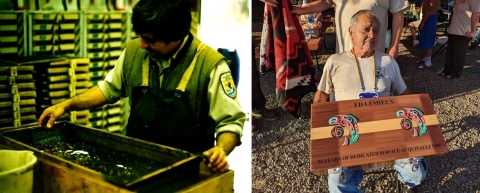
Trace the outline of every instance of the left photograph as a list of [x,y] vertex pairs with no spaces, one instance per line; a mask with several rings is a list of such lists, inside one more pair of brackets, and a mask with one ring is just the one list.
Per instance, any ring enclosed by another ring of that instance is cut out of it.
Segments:
[[112,0],[100,1],[78,0],[65,1],[55,0],[3,0],[0,7],[0,192],[251,192],[251,77],[250,4],[249,0],[206,1],[194,0]]

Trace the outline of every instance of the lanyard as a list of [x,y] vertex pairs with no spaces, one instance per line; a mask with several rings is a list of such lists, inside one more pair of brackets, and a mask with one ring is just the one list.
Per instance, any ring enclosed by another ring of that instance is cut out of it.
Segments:
[[[360,85],[363,93],[364,92],[366,91],[363,79],[363,75],[362,77],[360,67],[355,54],[354,53],[353,48],[351,51],[352,54],[357,67],[358,76],[360,83]],[[374,88],[374,92],[376,92],[377,88],[376,71],[375,54],[374,52],[373,57],[372,63],[373,65],[373,70],[374,84],[375,84]]]

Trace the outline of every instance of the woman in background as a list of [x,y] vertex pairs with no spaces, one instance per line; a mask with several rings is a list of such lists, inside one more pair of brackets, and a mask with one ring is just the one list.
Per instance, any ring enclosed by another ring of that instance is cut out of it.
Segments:
[[447,51],[443,71],[439,75],[444,77],[448,79],[452,79],[459,78],[465,62],[466,52],[470,41],[476,31],[476,26],[479,19],[480,13],[480,0],[458,0],[455,5],[453,10],[451,23],[447,31],[448,33],[448,38]]

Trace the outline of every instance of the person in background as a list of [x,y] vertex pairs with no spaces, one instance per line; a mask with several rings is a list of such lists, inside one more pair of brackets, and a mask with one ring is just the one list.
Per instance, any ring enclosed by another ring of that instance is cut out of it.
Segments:
[[[329,96],[331,101],[337,101],[358,99],[364,97],[370,98],[391,96],[391,94],[400,95],[412,94],[406,86],[401,76],[399,67],[394,58],[382,52],[374,50],[383,39],[379,38],[380,22],[371,10],[361,10],[352,16],[349,29],[348,28],[350,38],[353,43],[353,48],[345,52],[331,55],[326,62],[321,80],[314,98],[313,103],[326,103]],[[329,169],[328,182],[330,193],[353,192],[363,192],[357,188],[363,179],[363,172],[362,168],[353,166],[343,170],[339,168]],[[428,170],[428,164],[424,161],[419,161],[418,170],[412,171],[414,164],[410,163],[409,159],[400,159],[395,161],[394,167],[397,172],[399,180],[404,184],[405,192],[415,192],[417,187],[425,177]],[[373,71],[377,73],[370,73]]]
[[110,71],[102,82],[83,93],[44,110],[39,119],[39,126],[51,128],[57,118],[70,111],[96,108],[108,104],[114,103],[121,98],[128,97],[131,109],[126,132],[127,136],[141,139],[196,153],[203,153],[209,157],[209,167],[214,171],[226,172],[229,167],[226,157],[237,146],[241,144],[240,140],[246,116],[241,107],[237,95],[237,91],[226,59],[218,52],[207,46],[190,33],[191,17],[189,2],[185,0],[140,0],[133,9],[132,14],[133,30],[141,37],[130,41],[119,58],[114,68]]
[[465,63],[466,53],[467,48],[470,41],[476,32],[476,24],[478,23],[480,14],[480,0],[459,0],[455,3],[450,25],[447,31],[448,33],[447,53],[445,55],[444,70],[438,74],[448,79],[455,79],[460,77]]
[[[381,25],[379,33],[380,39],[385,39],[386,35],[388,18],[387,12],[393,13],[392,26],[392,40],[387,52],[391,56],[396,58],[398,55],[399,44],[403,26],[404,18],[403,9],[409,6],[407,0],[317,0],[301,7],[295,7],[292,9],[292,13],[299,15],[318,13],[330,8],[333,4],[335,7],[335,26],[337,33],[337,38],[336,53],[341,53],[350,50],[353,45],[348,39],[349,18],[351,18],[353,14],[360,10],[364,9],[373,11],[379,18]],[[263,2],[269,3],[273,6],[279,3],[275,0],[259,0]],[[384,52],[383,44],[379,44],[375,49],[379,51]]]
[[423,0],[414,0],[416,1],[409,0],[410,4],[415,6],[410,10],[415,16],[417,20],[409,23],[408,26],[412,35],[413,41],[413,46],[417,46],[419,43],[416,29],[419,25],[422,19],[421,6],[422,8]]
[[[252,116],[257,117],[261,117],[267,120],[273,120],[277,119],[280,115],[280,112],[278,108],[272,109],[268,109],[264,106],[266,106],[266,99],[261,89],[260,80],[260,76],[258,71],[258,67],[256,63],[256,50],[253,44],[252,45],[252,99]],[[251,130],[255,131],[254,132],[258,131],[258,127],[254,127],[256,128]]]
[[418,27],[420,34],[419,49],[424,50],[425,54],[424,58],[419,63],[418,69],[427,69],[433,67],[431,60],[432,53],[432,49],[435,44],[436,38],[436,29],[438,18],[437,12],[437,8],[440,4],[440,0],[424,0],[421,11],[422,15],[423,15],[420,23]]

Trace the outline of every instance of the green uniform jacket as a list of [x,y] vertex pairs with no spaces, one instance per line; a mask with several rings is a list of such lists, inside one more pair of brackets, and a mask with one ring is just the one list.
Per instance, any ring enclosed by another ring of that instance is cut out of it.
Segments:
[[[190,103],[199,123],[203,125],[208,125],[215,128],[216,134],[227,131],[237,133],[241,137],[244,123],[246,117],[240,106],[237,96],[228,95],[224,90],[220,77],[225,73],[229,73],[228,65],[224,57],[218,52],[207,46],[198,56],[196,64],[185,91],[189,96]],[[132,87],[140,86],[142,82],[142,64],[148,56],[148,53],[143,49],[139,47],[140,43],[140,39],[135,39],[129,42],[115,67],[107,76],[103,82],[98,84],[108,102],[113,103],[117,101],[121,97],[131,97]],[[185,70],[191,63],[193,59],[200,41],[195,38],[190,45],[183,46],[179,49],[188,49],[185,55],[178,64],[169,67],[160,72],[161,76],[161,88],[168,89],[176,89]],[[154,77],[154,73],[150,73],[149,83],[159,82],[159,77]]]

